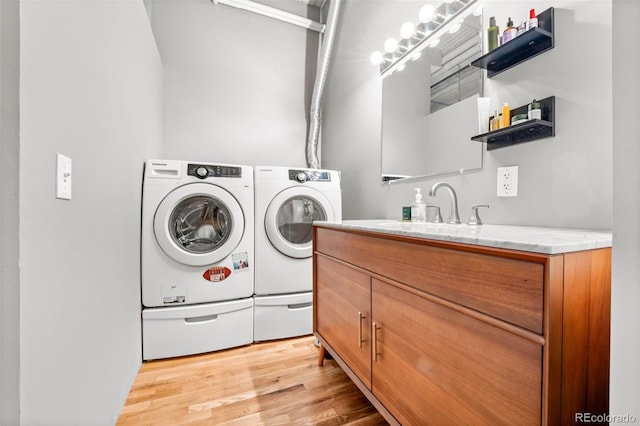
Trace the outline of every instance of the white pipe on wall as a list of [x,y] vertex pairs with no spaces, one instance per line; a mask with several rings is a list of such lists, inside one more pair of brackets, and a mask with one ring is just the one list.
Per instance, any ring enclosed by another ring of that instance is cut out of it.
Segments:
[[292,13],[249,0],[210,0],[215,4],[223,4],[269,17],[285,22],[289,23],[311,30],[323,33],[325,29],[325,25],[307,18],[302,17]]

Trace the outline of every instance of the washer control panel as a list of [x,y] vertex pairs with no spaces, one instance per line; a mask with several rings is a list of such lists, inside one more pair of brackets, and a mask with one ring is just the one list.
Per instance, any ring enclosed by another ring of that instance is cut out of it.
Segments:
[[210,177],[219,177],[242,178],[242,168],[240,167],[221,165],[212,165],[208,164],[204,165],[200,164],[188,164],[187,175],[196,177],[200,179],[204,179]]
[[297,182],[302,183],[310,181],[317,182],[331,182],[331,177],[330,172],[325,171],[303,170],[289,169],[289,179]]

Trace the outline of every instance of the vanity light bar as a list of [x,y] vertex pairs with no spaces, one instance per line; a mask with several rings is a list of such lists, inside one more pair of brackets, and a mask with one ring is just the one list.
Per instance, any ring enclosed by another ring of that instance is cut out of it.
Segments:
[[[394,39],[388,39],[385,43],[386,55],[375,51],[371,56],[371,62],[380,66],[380,73],[383,78],[398,70],[402,70],[408,61],[421,55],[421,51],[428,47],[434,47],[438,44],[440,37],[461,23],[464,18],[472,13],[477,13],[477,9],[470,7],[478,0],[446,0],[438,8],[434,10],[432,19],[426,22],[422,22],[415,26],[416,30],[412,38],[406,37],[407,29],[402,29],[403,40],[399,43]],[[421,32],[421,28],[431,28],[428,33]],[[410,46],[408,40],[415,40],[415,44]],[[454,9],[451,14],[446,13]],[[427,20],[422,17],[422,21]]]
[[311,30],[323,33],[325,29],[325,25],[307,18],[256,2],[249,0],[211,0],[212,3],[217,4],[222,4],[248,11],[302,27]]

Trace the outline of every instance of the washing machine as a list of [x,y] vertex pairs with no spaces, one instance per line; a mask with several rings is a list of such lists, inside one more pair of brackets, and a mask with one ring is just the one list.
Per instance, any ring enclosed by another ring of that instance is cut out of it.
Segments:
[[312,222],[317,221],[332,221],[341,220],[342,201],[340,175],[339,171],[286,167],[256,166],[255,171],[255,202],[256,238],[254,316],[254,341],[260,341],[312,334]]
[[248,166],[208,163],[191,161],[147,160],[145,167],[143,182],[141,244],[141,272],[143,355],[145,360],[180,356],[212,351],[251,343],[253,339],[253,315],[254,205],[253,168]]

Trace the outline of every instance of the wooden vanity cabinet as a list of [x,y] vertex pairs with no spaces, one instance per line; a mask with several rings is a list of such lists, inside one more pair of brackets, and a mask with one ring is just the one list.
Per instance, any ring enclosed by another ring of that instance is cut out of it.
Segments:
[[314,232],[314,331],[322,344],[391,424],[417,425],[438,424],[537,424],[562,425],[575,423],[575,413],[607,413],[608,405],[610,248],[557,255],[538,254],[335,228],[315,225]]

